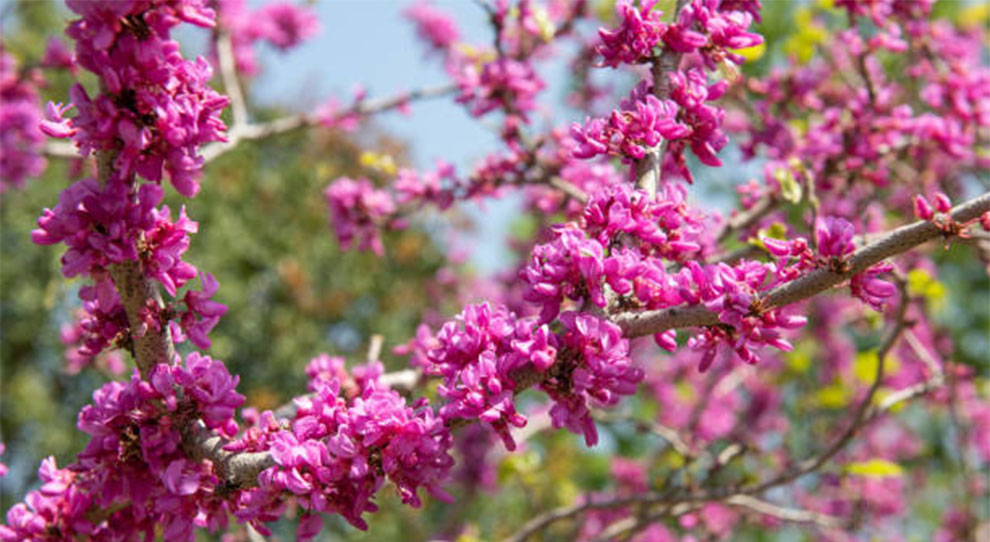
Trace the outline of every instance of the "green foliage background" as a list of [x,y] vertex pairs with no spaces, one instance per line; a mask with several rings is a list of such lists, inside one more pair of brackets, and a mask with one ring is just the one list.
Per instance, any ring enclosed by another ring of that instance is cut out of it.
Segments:
[[[386,336],[385,360],[392,369],[403,364],[388,354],[390,348],[412,336],[423,312],[429,309],[449,314],[457,310],[451,299],[431,297],[430,281],[445,262],[436,238],[418,227],[386,237],[387,257],[340,250],[330,230],[322,190],[330,180],[344,174],[386,180],[360,164],[360,151],[372,148],[404,160],[404,145],[373,129],[355,138],[324,131],[307,131],[240,146],[207,167],[200,196],[188,202],[166,190],[174,214],[183,203],[200,228],[185,259],[217,277],[221,285],[217,298],[230,309],[213,333],[210,354],[225,361],[233,374],[241,375],[240,391],[247,396],[247,405],[273,409],[305,389],[304,365],[317,353],[326,352],[360,360],[373,332]],[[75,427],[75,415],[108,376],[89,370],[75,376],[65,375],[58,329],[70,319],[79,283],[63,279],[59,271],[60,247],[40,247],[30,242],[30,233],[42,208],[54,205],[69,176],[68,163],[53,159],[46,173],[23,190],[7,192],[0,201],[0,440],[8,444],[3,460],[13,470],[0,484],[0,509],[3,513],[33,485],[38,464],[45,455],[55,455],[60,465],[69,464],[87,440]],[[585,449],[573,435],[555,431],[530,440],[527,449],[498,459],[499,493],[474,495],[452,486],[456,501],[452,506],[428,500],[424,511],[404,507],[387,487],[377,498],[383,510],[370,519],[370,531],[359,533],[338,518],[328,518],[327,540],[420,540],[466,521],[471,525],[459,541],[486,540],[506,535],[540,511],[572,503],[581,493],[611,488],[610,455],[640,457],[661,443],[619,423],[602,428],[604,444],[595,450]],[[990,288],[983,267],[968,251],[955,249],[938,256],[947,293],[938,323],[956,337],[958,359],[985,373],[990,325]],[[952,470],[956,456],[943,426],[947,421],[912,406],[902,415],[919,428],[929,443],[917,461],[927,461],[928,492],[915,498],[919,541],[930,533],[957,481]],[[3,43],[19,59],[38,59],[48,36],[58,34],[66,19],[49,1],[6,4]],[[761,30],[770,46],[760,59],[744,68],[750,74],[764,74],[783,56],[817,48],[815,32],[795,24],[796,10],[815,4],[767,0]],[[787,436],[796,454],[815,449],[820,435],[841,418],[841,412],[813,411],[796,399],[787,405],[790,418],[810,420]],[[814,393],[821,386],[812,373],[791,370],[779,376],[791,399]],[[654,457],[651,482],[660,489],[684,459],[669,450]],[[752,526],[734,534],[736,540],[802,540],[806,537],[795,526],[770,534]],[[624,412],[642,421],[654,418],[656,403],[639,396],[623,403]],[[44,99],[64,100],[70,79],[64,74],[52,76]],[[549,531],[547,540],[573,540],[573,524],[562,522]],[[282,539],[292,539],[292,519],[278,527]],[[960,3],[943,2],[938,7],[950,16]],[[815,347],[798,344],[798,354]],[[263,111],[260,116],[277,116],[278,111]]]

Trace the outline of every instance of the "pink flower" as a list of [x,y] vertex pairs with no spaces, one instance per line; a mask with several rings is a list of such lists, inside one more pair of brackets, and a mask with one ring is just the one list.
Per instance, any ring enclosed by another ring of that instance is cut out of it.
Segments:
[[357,180],[341,177],[328,186],[324,193],[326,197],[335,233],[343,249],[349,249],[354,239],[359,240],[358,249],[363,250],[371,249],[378,256],[384,255],[384,248],[379,233],[379,228],[386,226],[392,215],[397,209],[392,197],[387,191],[375,189],[370,181],[362,178]]
[[855,230],[851,223],[841,218],[828,216],[818,220],[815,230],[818,249],[822,256],[829,258],[844,258],[855,251],[855,244],[853,240]]
[[429,43],[434,50],[445,51],[458,41],[460,37],[456,24],[449,16],[434,7],[425,0],[419,0],[403,11],[403,15],[415,23],[418,36]]
[[661,21],[662,11],[653,9],[657,0],[643,0],[639,8],[634,7],[632,0],[619,0],[614,7],[621,21],[619,27],[613,30],[599,29],[600,44],[594,50],[603,57],[605,66],[616,67],[621,63],[636,64],[647,61],[654,55],[654,50],[666,29],[666,25]]
[[319,24],[314,13],[310,9],[287,2],[277,2],[264,6],[252,15],[252,20],[256,23],[253,29],[256,36],[269,42],[283,50],[294,47],[303,41],[316,34],[319,30]]

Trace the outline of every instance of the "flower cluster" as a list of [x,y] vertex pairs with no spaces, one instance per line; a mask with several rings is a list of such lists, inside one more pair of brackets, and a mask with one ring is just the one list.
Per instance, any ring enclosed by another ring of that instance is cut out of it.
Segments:
[[387,224],[397,209],[395,202],[389,193],[375,188],[369,180],[363,178],[355,180],[345,177],[341,177],[328,186],[324,193],[330,210],[331,220],[338,240],[343,248],[349,248],[354,240],[358,240],[358,247],[362,250],[370,249],[380,256],[384,254],[384,248],[379,233],[379,228]]
[[[48,119],[40,125],[45,132],[56,137],[71,137],[85,154],[95,150],[103,161],[100,179],[84,178],[62,192],[58,206],[44,211],[31,238],[40,245],[63,243],[69,248],[61,259],[64,276],[90,275],[99,284],[112,266],[137,261],[143,274],[161,284],[172,297],[198,273],[195,267],[181,259],[197,226],[182,210],[174,221],[168,207],[158,207],[164,196],[160,181],[166,173],[179,193],[190,197],[199,190],[198,177],[202,159],[197,156],[197,148],[206,142],[222,140],[224,126],[218,114],[228,101],[206,85],[212,71],[202,58],[194,62],[183,60],[177,43],[168,38],[170,30],[182,21],[211,27],[213,12],[196,0],[151,4],[144,2],[69,2],[70,8],[83,17],[71,23],[67,33],[76,40],[77,64],[99,75],[102,92],[92,99],[79,83],[70,90],[78,114],[70,119],[63,117],[71,107],[49,104]],[[187,310],[162,310],[157,305],[144,307],[140,329],[120,329],[126,322],[119,304],[111,309],[109,296],[101,296],[100,306],[88,307],[84,359],[97,355],[99,347],[109,345],[117,337],[109,334],[129,331],[133,337],[171,325],[178,341],[187,335],[197,346],[209,345],[206,334],[226,309],[208,298],[217,290],[211,277],[200,292],[187,292],[184,300]],[[181,316],[177,324],[168,322],[173,315]]]
[[447,15],[424,0],[420,0],[405,9],[403,14],[415,23],[417,31],[417,35],[437,51],[446,51],[458,41],[460,36],[455,22]]
[[[126,336],[128,326],[127,315],[112,284],[107,278],[81,288],[79,296],[83,303],[73,323],[63,326],[60,336],[61,340],[67,347],[66,358],[68,372],[74,374],[97,361],[97,356],[109,347],[118,346],[117,342]],[[123,361],[111,353],[107,360],[109,370],[116,375],[124,371]]]
[[677,174],[690,182],[693,178],[685,162],[684,150],[689,146],[694,154],[706,165],[720,166],[721,162],[716,155],[728,141],[721,129],[725,111],[707,102],[719,99],[728,87],[726,80],[708,85],[704,72],[698,69],[691,69],[685,72],[673,72],[667,75],[671,83],[670,99],[661,100],[654,95],[652,86],[646,81],[641,82],[608,118],[586,119],[584,125],[574,123],[571,128],[571,134],[576,142],[573,155],[578,158],[589,158],[599,155],[612,155],[621,157],[628,162],[642,159],[648,151],[667,141],[669,150],[665,153],[664,169]]
[[238,431],[231,414],[245,399],[234,391],[238,379],[228,373],[222,362],[193,353],[186,358],[184,365],[157,365],[146,381],[135,374],[128,383],[110,382],[94,393],[92,404],[84,407],[79,416],[78,428],[91,436],[90,442],[71,467],[59,470],[52,458],[44,462],[39,472],[44,485],[8,511],[6,526],[0,526],[0,540],[8,541],[88,538],[128,540],[150,535],[160,529],[167,540],[192,540],[194,526],[216,528],[226,524],[227,510],[213,491],[218,481],[209,464],[188,458],[181,448],[182,428],[201,418],[210,427],[231,435]]
[[[644,192],[632,189],[626,185],[617,185],[613,189],[599,191],[587,204],[580,227],[574,223],[554,226],[552,241],[538,245],[533,249],[529,264],[520,274],[527,287],[524,298],[541,306],[541,322],[550,322],[556,317],[564,300],[587,300],[602,308],[607,307],[605,284],[614,293],[621,296],[636,294],[647,305],[654,296],[648,283],[657,271],[666,279],[662,259],[682,261],[701,250],[698,243],[702,222],[701,217],[684,204],[683,195],[675,189],[666,186],[663,196],[670,199],[651,200]],[[622,238],[635,242],[630,246],[623,246]]]
[[69,7],[83,17],[70,24],[67,34],[76,41],[76,62],[99,76],[106,91],[92,99],[79,83],[72,88],[71,96],[78,113],[69,123],[73,129],[72,138],[83,152],[112,151],[117,154],[114,163],[115,179],[126,182],[135,174],[157,183],[166,172],[178,192],[191,197],[199,191],[198,178],[202,160],[197,154],[197,147],[208,142],[223,140],[224,125],[218,116],[229,101],[207,85],[213,71],[202,57],[193,62],[183,59],[177,43],[169,38],[169,31],[181,21],[205,27],[212,27],[214,13],[199,0],[184,0],[150,7],[144,2],[69,2]]
[[[681,296],[690,304],[700,303],[718,315],[720,322],[729,326],[710,326],[689,340],[689,346],[703,352],[699,368],[703,371],[712,365],[720,346],[726,346],[745,362],[755,365],[759,360],[755,350],[765,346],[771,346],[789,352],[793,346],[783,337],[784,332],[802,327],[808,320],[804,317],[784,314],[782,309],[763,310],[758,304],[759,294],[777,282],[774,273],[777,269],[775,265],[745,260],[733,266],[722,264],[703,267],[689,261],[686,274],[680,274],[678,282],[682,283]],[[686,277],[690,277],[690,286],[685,282]]]
[[9,188],[22,186],[26,179],[39,175],[45,169],[46,161],[41,155],[44,138],[38,127],[42,119],[37,89],[41,77],[37,70],[20,71],[13,57],[0,47],[0,102],[4,103],[0,111],[0,148],[4,149],[0,157],[0,193]]
[[185,311],[176,311],[179,317],[177,322],[170,322],[173,340],[178,343],[182,342],[187,338],[195,345],[204,349],[209,348],[211,342],[207,335],[226,312],[228,308],[221,303],[211,300],[218,290],[220,285],[210,273],[202,273],[200,278],[202,287],[201,291],[187,290],[182,299],[186,307]]
[[[953,178],[961,171],[988,166],[986,156],[980,152],[981,135],[990,125],[990,118],[985,113],[990,93],[987,84],[990,72],[976,54],[983,31],[955,29],[943,22],[929,22],[922,17],[929,11],[923,2],[844,3],[853,19],[868,14],[879,28],[877,34],[868,38],[851,28],[828,42],[830,62],[816,61],[773,71],[768,77],[746,81],[753,115],[739,126],[750,136],[740,144],[746,158],[763,149],[772,159],[798,163],[815,182],[815,191],[827,204],[826,212],[855,221],[863,202],[881,190],[891,190],[890,204],[906,212],[911,210],[911,197],[918,192],[934,193],[933,179]],[[905,86],[885,72],[883,62],[890,53],[894,36],[901,42],[896,51],[920,59],[908,68],[909,77],[926,82],[917,88]],[[917,173],[906,177],[900,171],[904,160],[923,165]],[[857,72],[866,84],[851,84],[835,74]],[[878,39],[882,33],[891,39]]]
[[525,0],[512,7],[510,1],[500,1],[489,7],[489,19],[496,32],[494,48],[460,43],[457,27],[451,18],[425,1],[419,1],[404,13],[416,26],[418,36],[428,43],[432,51],[440,53],[446,71],[457,86],[459,92],[456,101],[465,105],[472,116],[480,117],[495,111],[503,112],[501,138],[512,147],[518,149],[520,142],[521,128],[529,122],[529,114],[536,109],[536,97],[546,86],[534,67],[533,60],[548,54],[550,41],[563,29],[569,31],[574,22],[584,11],[584,3],[555,2],[549,7]]
[[592,404],[602,407],[615,406],[620,396],[633,394],[644,373],[632,364],[628,343],[617,326],[596,316],[573,312],[561,314],[562,332],[556,333],[533,317],[520,318],[503,306],[484,303],[466,306],[457,319],[445,323],[434,337],[422,329],[412,346],[404,348],[403,352],[412,351],[426,374],[443,377],[438,393],[447,401],[439,412],[448,425],[463,420],[479,420],[496,432],[508,450],[515,450],[516,443],[510,431],[510,427],[524,427],[527,419],[515,410],[515,394],[539,381],[539,387],[555,402],[550,412],[554,427],[563,427],[584,437],[589,446],[597,443],[597,433],[590,410]]
[[661,41],[667,29],[667,25],[661,21],[664,12],[654,9],[657,0],[643,0],[639,8],[634,7],[632,0],[620,0],[614,5],[621,22],[618,28],[611,30],[602,28],[598,31],[601,42],[596,47],[596,52],[602,56],[606,66],[616,67],[622,64],[636,64],[648,61],[654,56],[654,49]]
[[659,71],[652,84],[643,80],[608,118],[586,119],[584,125],[574,123],[570,130],[576,142],[574,157],[581,158],[608,155],[620,156],[626,163],[642,160],[646,154],[667,142],[662,169],[692,182],[693,177],[686,165],[685,150],[688,146],[705,165],[720,166],[721,162],[716,155],[728,141],[721,129],[725,111],[708,103],[719,99],[727,90],[729,81],[723,80],[709,84],[707,72],[700,68],[678,69],[682,54],[697,54],[708,71],[714,69],[725,60],[741,64],[744,58],[730,50],[754,46],[763,42],[761,37],[746,30],[756,16],[749,9],[716,0],[693,0],[681,9],[674,24],[661,22],[661,13],[653,9],[654,1],[643,2],[638,10],[629,2],[618,2],[616,8],[623,23],[616,30],[599,30],[601,41],[597,48],[608,66],[659,60],[655,48],[663,44],[664,54],[677,61],[669,72]]
[[681,53],[699,53],[708,69],[715,69],[717,65],[726,60],[738,64],[744,63],[744,57],[731,51],[755,46],[764,42],[761,35],[747,31],[754,19],[759,17],[760,5],[742,6],[720,0],[693,0],[686,4],[679,14],[676,23],[669,27],[664,37],[664,42],[671,50]]
[[256,10],[248,10],[243,0],[220,0],[218,4],[219,18],[219,26],[229,32],[236,68],[239,73],[247,75],[255,75],[259,70],[253,47],[254,42],[265,41],[282,50],[293,48],[319,31],[318,21],[310,8],[288,2],[278,2],[267,4]]
[[518,384],[514,377],[530,366],[543,372],[554,362],[557,352],[552,340],[552,334],[547,326],[537,326],[530,320],[517,318],[504,307],[484,304],[467,306],[458,318],[443,325],[434,339],[435,347],[425,352],[424,373],[444,377],[438,392],[448,402],[439,410],[443,420],[478,419],[493,429],[503,440],[507,449],[515,449],[515,443],[509,431],[510,426],[523,427],[527,420],[515,411],[514,392]]
[[600,407],[615,406],[622,395],[633,395],[644,376],[643,370],[633,366],[629,353],[629,344],[616,324],[592,315],[573,312],[566,312],[559,317],[564,330],[560,338],[560,354],[556,363],[540,386],[555,402],[549,413],[555,429],[563,427],[577,434],[582,434],[588,447],[598,442],[598,434],[589,407],[593,404]]
[[527,113],[533,111],[536,105],[535,99],[538,93],[544,88],[545,84],[529,63],[523,62],[508,58],[502,58],[486,63],[479,69],[473,64],[467,64],[455,77],[460,92],[456,102],[466,104],[472,116],[480,117],[494,110],[501,110],[511,113],[524,121],[528,118]]
[[590,158],[600,154],[609,154],[635,160],[642,159],[648,150],[660,144],[662,140],[680,139],[692,133],[689,127],[677,121],[678,107],[676,103],[670,100],[661,100],[652,94],[652,87],[644,80],[634,89],[629,97],[620,103],[620,109],[612,112],[608,118],[586,119],[584,126],[574,123],[570,133],[577,143],[574,149],[574,156],[578,158]]
[[595,49],[603,57],[605,66],[617,67],[621,64],[636,64],[650,61],[656,58],[658,47],[681,54],[699,52],[709,69],[714,69],[719,62],[726,59],[740,65],[744,58],[730,50],[755,46],[763,42],[761,35],[746,31],[759,12],[759,3],[749,9],[737,10],[733,3],[720,0],[695,0],[688,2],[678,14],[676,22],[668,24],[662,21],[663,12],[654,8],[657,0],[643,0],[638,8],[634,7],[632,0],[620,0],[616,5],[616,10],[621,22],[618,28],[611,30],[599,29],[600,44]]
[[353,396],[342,389],[341,375],[351,381],[338,358],[321,356],[310,363],[312,395],[295,399],[296,409],[289,429],[283,429],[269,413],[262,415],[257,425],[227,447],[233,451],[269,449],[276,464],[260,474],[259,488],[243,493],[236,516],[243,521],[248,521],[263,533],[271,533],[261,522],[277,519],[286,495],[295,495],[306,514],[296,534],[300,540],[311,540],[319,531],[322,524],[321,513],[338,513],[358,528],[367,529],[362,513],[378,510],[372,500],[387,478],[395,485],[403,502],[418,507],[421,502],[416,490],[424,488],[437,498],[450,500],[442,488],[453,462],[448,453],[453,441],[449,430],[424,399],[408,405],[404,398],[378,381],[382,366],[365,368],[363,382]]

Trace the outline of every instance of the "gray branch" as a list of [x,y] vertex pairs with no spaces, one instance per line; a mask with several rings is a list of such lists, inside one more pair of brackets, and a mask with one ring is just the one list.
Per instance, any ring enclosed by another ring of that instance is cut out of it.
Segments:
[[[920,221],[895,229],[874,242],[856,251],[849,260],[850,268],[843,274],[826,268],[815,270],[794,281],[782,285],[770,291],[763,298],[763,307],[767,309],[788,305],[813,296],[825,290],[841,284],[885,259],[907,251],[921,244],[943,236],[943,232],[931,222]],[[634,337],[650,335],[671,329],[714,325],[720,323],[717,314],[702,306],[685,306],[658,310],[622,313],[613,317],[613,321],[622,328],[625,336]],[[958,222],[968,222],[990,211],[990,192],[955,207],[950,214]]]

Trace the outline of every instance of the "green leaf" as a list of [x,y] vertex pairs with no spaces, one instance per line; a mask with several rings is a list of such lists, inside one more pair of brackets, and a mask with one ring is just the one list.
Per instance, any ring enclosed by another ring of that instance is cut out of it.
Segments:
[[779,183],[781,190],[781,195],[783,199],[791,203],[797,203],[801,200],[803,193],[802,187],[793,174],[788,168],[781,167],[776,169],[773,175],[774,179]]

